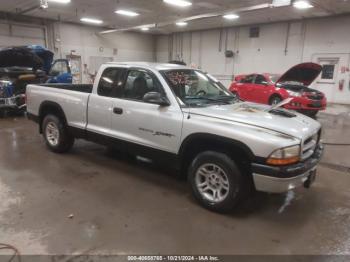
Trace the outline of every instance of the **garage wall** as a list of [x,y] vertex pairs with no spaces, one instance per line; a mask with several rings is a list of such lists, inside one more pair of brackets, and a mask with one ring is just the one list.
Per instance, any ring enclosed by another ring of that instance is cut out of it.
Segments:
[[[97,34],[101,30],[100,28],[61,23],[56,23],[53,29],[55,50],[57,57],[64,58],[73,53],[76,56],[81,56],[82,74],[82,82],[88,82],[89,78],[88,73],[93,75],[101,62],[108,61],[155,61],[154,38],[152,35],[146,34],[126,32],[120,33],[113,33],[105,35]],[[83,68],[85,64],[87,67]]]
[[[221,29],[181,33],[164,36],[158,36],[156,40],[156,59],[160,62],[165,62],[170,58],[183,60],[187,63],[205,70],[213,74],[228,86],[231,81],[233,75],[258,72],[282,73],[295,64],[306,61],[335,64],[335,71],[332,79],[319,79],[314,83],[313,87],[325,92],[330,102],[350,104],[350,79],[349,75],[350,51],[350,36],[349,32],[350,16],[341,16],[321,19],[307,20],[300,22],[289,22],[260,25],[260,38],[249,38],[249,26],[236,27]],[[226,49],[235,51],[235,58],[226,58],[224,54]],[[339,83],[343,82],[343,89],[339,90]]]
[[126,32],[122,33],[115,33],[104,35],[99,35],[98,32],[102,30],[101,28],[65,23],[38,20],[32,19],[26,23],[24,17],[21,22],[14,20],[0,21],[0,48],[9,46],[30,45],[34,44],[45,46],[55,52],[55,58],[66,58],[70,55],[73,55],[73,63],[77,82],[88,83],[92,81],[94,75],[100,64],[109,61],[155,61],[155,39],[152,35],[148,34]]
[[46,46],[46,34],[45,27],[39,25],[35,25],[15,23],[9,23],[6,21],[0,21],[0,48],[9,46],[18,45],[16,46],[22,45],[26,45],[29,43]]

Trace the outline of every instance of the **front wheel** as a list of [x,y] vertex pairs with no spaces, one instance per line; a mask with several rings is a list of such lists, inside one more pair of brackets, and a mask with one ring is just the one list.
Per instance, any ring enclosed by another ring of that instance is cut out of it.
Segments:
[[6,111],[5,110],[1,110],[0,108],[0,118],[4,118],[6,115]]
[[233,160],[227,154],[211,151],[205,151],[207,152],[200,153],[193,161],[189,169],[189,180],[194,196],[200,204],[206,208],[216,212],[225,213],[230,211],[237,205],[243,194],[243,182],[242,175],[240,171]]
[[283,99],[279,96],[275,95],[271,97],[269,101],[270,106],[271,105],[275,105],[279,104],[282,100]]
[[70,150],[72,147],[74,143],[74,137],[71,136],[68,131],[67,128],[64,123],[61,119],[54,115],[48,115],[44,118],[43,123],[43,134],[47,147],[52,151],[56,153],[64,153]]

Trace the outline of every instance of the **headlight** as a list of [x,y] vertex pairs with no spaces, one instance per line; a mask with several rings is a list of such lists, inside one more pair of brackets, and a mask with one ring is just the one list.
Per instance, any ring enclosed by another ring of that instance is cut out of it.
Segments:
[[5,98],[11,96],[12,96],[12,90],[13,92],[12,86],[12,82],[8,80],[0,79],[0,97]]
[[273,165],[286,165],[295,163],[299,162],[300,158],[300,145],[296,145],[294,146],[288,147],[276,150],[270,155],[267,161],[268,164]]
[[295,97],[300,97],[303,95],[299,92],[296,92],[288,90],[286,91],[288,92],[290,96]]

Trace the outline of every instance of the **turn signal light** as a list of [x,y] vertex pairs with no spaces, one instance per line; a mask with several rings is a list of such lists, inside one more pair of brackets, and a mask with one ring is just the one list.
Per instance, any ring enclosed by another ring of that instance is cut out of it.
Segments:
[[270,158],[267,160],[267,164],[279,166],[293,164],[299,162],[300,158],[298,157],[292,157],[290,158],[280,159],[274,158]]

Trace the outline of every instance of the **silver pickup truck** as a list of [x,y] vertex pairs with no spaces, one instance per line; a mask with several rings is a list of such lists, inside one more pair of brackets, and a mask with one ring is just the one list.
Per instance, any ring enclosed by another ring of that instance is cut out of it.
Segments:
[[162,162],[177,167],[181,174],[186,174],[195,197],[205,208],[220,212],[230,211],[251,189],[265,192],[278,193],[286,192],[300,186],[309,187],[315,178],[317,165],[322,155],[323,148],[320,142],[321,126],[317,121],[297,113],[285,110],[278,107],[271,108],[267,106],[243,102],[231,94],[222,84],[209,74],[183,66],[170,64],[138,63],[110,63],[101,66],[93,85],[28,85],[27,90],[27,105],[28,117],[37,122],[49,149],[58,153],[67,152],[73,145],[75,139],[84,139],[105,145],[117,147],[121,151]]

